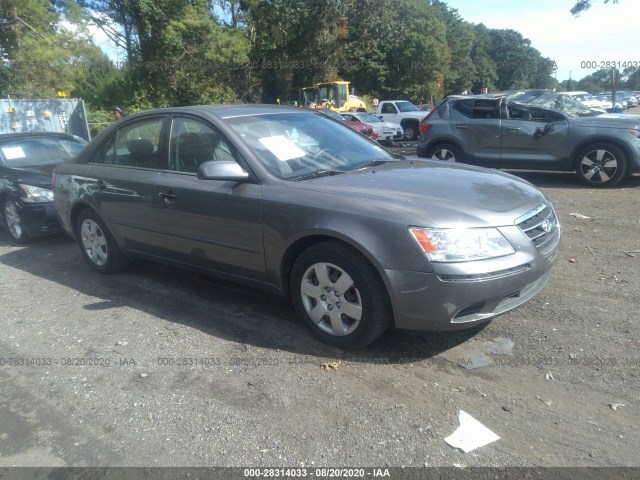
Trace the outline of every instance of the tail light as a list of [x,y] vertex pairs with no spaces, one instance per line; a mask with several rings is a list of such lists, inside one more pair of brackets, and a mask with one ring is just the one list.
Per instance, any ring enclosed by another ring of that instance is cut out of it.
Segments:
[[428,123],[429,118],[435,113],[436,109],[434,107],[421,121],[419,127],[420,132],[426,132],[431,128],[432,124]]

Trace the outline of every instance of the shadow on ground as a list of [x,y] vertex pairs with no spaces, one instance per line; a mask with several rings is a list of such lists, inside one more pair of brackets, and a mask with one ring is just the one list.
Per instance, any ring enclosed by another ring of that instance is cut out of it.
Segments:
[[[312,355],[340,360],[345,358],[362,363],[406,363],[408,358],[418,361],[433,357],[474,337],[484,326],[456,332],[411,332],[393,329],[364,350],[348,352],[321,344],[310,335],[302,322],[298,320],[288,300],[262,291],[208,277],[200,274],[148,262],[135,262],[123,273],[112,275],[98,275],[86,264],[76,244],[65,235],[37,239],[0,256],[0,264],[26,272],[35,277],[51,281],[100,300],[83,306],[88,311],[115,309],[124,306],[135,309],[165,320],[198,329],[210,335],[230,341],[268,349],[277,349],[303,355]],[[0,230],[0,246],[13,245],[7,233]]]

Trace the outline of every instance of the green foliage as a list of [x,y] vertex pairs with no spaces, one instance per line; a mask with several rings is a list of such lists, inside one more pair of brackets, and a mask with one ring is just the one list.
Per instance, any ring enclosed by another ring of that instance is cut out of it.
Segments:
[[[465,91],[554,87],[553,60],[542,57],[518,31],[490,29],[469,23],[440,0],[145,0],[1,0],[0,21],[5,27],[0,29],[0,82],[3,96],[54,96],[57,90],[68,90],[87,101],[93,123],[101,123],[117,104],[127,105],[132,112],[148,108],[179,105],[242,102],[291,103],[299,98],[300,88],[322,81],[349,80],[357,95],[373,98],[405,98],[421,103]],[[91,42],[91,25],[98,25],[124,52],[128,62],[117,67]],[[638,82],[637,71],[626,75]],[[73,25],[67,32],[62,25]],[[15,21],[16,14],[24,23]]]
[[[592,0],[578,0],[571,10],[570,9],[571,14],[576,16],[592,7]],[[618,0],[604,0],[605,4],[610,2],[613,3],[618,3]]]

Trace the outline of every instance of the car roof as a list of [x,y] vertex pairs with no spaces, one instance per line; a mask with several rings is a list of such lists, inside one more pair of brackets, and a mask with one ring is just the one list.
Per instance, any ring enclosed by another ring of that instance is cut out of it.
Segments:
[[22,132],[20,133],[16,133],[0,134],[0,143],[4,143],[4,142],[22,139],[41,137],[62,137],[67,139],[83,140],[73,135],[61,132]]
[[147,110],[127,117],[127,119],[145,115],[162,113],[166,114],[177,113],[197,113],[207,115],[213,115],[223,119],[244,116],[248,116],[264,114],[273,114],[291,112],[304,112],[313,113],[313,110],[300,107],[295,107],[267,104],[222,104],[218,105],[203,105],[180,107],[175,107]]

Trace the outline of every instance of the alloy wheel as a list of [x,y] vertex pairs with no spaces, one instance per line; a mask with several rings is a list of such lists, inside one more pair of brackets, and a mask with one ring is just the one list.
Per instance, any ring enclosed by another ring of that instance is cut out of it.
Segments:
[[98,224],[93,219],[86,219],[82,222],[80,231],[82,246],[89,260],[97,266],[104,266],[108,259],[108,251],[107,242],[104,233]]
[[16,240],[20,240],[23,236],[24,230],[22,226],[22,222],[16,204],[12,201],[7,201],[5,204],[5,217],[6,223],[10,233]]
[[339,336],[350,335],[358,326],[362,318],[362,301],[359,291],[355,288],[353,279],[346,271],[330,263],[320,262],[312,265],[306,270],[302,278],[300,292],[304,308],[311,319],[320,329],[330,335]]

